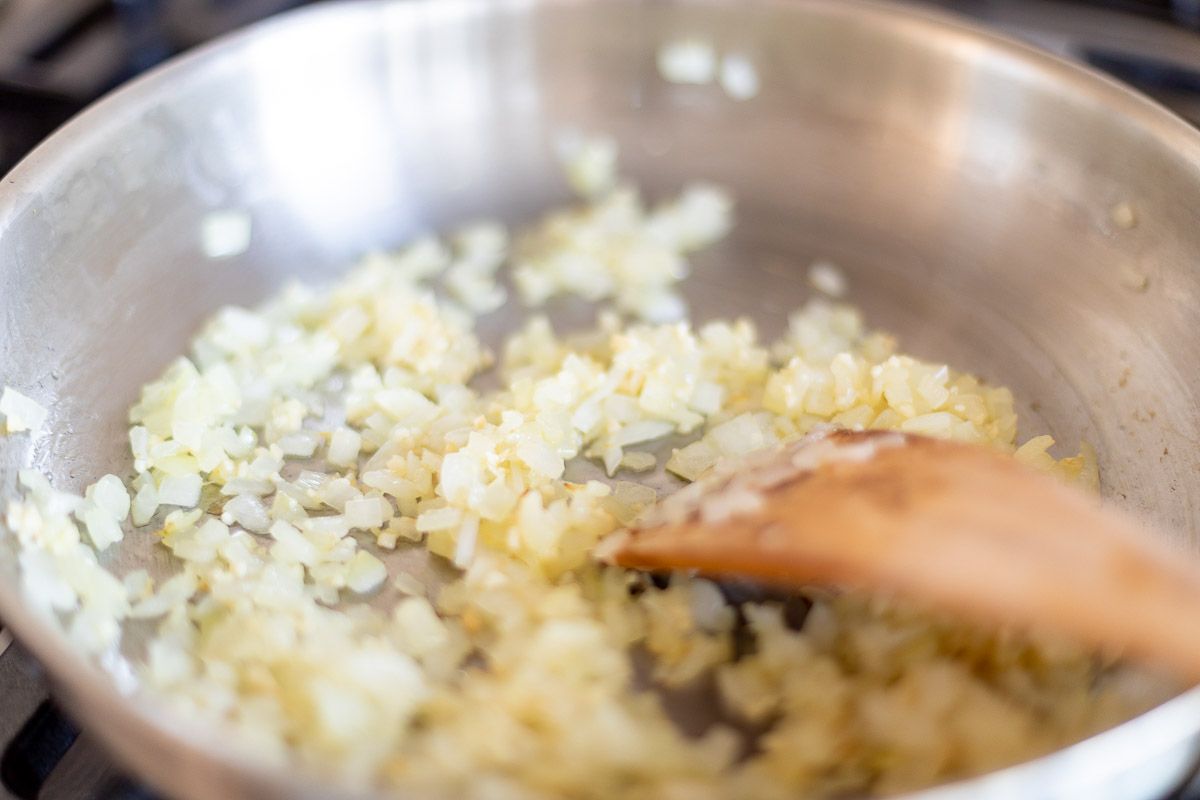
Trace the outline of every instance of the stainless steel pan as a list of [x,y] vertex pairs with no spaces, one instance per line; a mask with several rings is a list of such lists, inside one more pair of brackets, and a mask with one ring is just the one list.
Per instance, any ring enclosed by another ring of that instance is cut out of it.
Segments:
[[[1084,437],[1099,448],[1106,493],[1157,519],[1194,550],[1200,504],[1200,135],[1157,106],[1108,80],[1018,44],[940,18],[880,5],[834,1],[384,2],[321,6],[251,30],[177,61],[107,98],[61,130],[4,180],[0,196],[0,379],[52,407],[51,432],[31,446],[25,438],[0,439],[0,496],[13,494],[17,467],[33,463],[70,488],[104,472],[127,470],[124,409],[219,303],[258,301],[288,276],[328,277],[365,249],[400,243],[417,232],[484,215],[517,221],[566,196],[552,161],[550,141],[563,126],[613,133],[622,143],[625,170],[652,190],[667,190],[695,176],[723,182],[739,197],[739,225],[731,240],[702,262],[686,291],[697,316],[751,313],[770,333],[805,295],[802,267],[819,255],[842,264],[873,323],[899,332],[910,350],[971,367],[1017,390],[1028,432],[1050,430],[1069,445]],[[0,615],[46,665],[63,701],[120,759],[161,790],[179,798],[298,797],[328,794],[314,781],[260,770],[218,738],[118,693],[27,612],[15,590],[12,551],[0,535]],[[1154,797],[1182,778],[1200,744],[1200,692],[1193,691],[1109,733],[1036,762],[927,794],[931,797]],[[655,51],[681,33],[704,37],[757,63],[763,82],[759,97],[738,103],[713,89],[666,84],[656,73]],[[209,260],[200,247],[201,220],[218,209],[244,209],[254,221],[250,248],[234,258]],[[163,557],[146,541],[128,537],[114,559],[163,569]],[[1136,228],[1116,226],[1109,211],[1123,201],[1136,209]],[[1130,270],[1149,279],[1139,291]]]

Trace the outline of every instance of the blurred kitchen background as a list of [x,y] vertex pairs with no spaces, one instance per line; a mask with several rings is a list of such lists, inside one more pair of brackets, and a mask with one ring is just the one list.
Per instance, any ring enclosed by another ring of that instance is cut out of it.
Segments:
[[[106,91],[172,55],[254,21],[317,0],[0,0],[0,172],[6,172],[17,160],[69,116]],[[981,20],[1054,51],[1101,68],[1159,98],[1196,124],[1200,122],[1200,0],[926,0],[925,4],[944,7]]]
[[[260,19],[318,0],[0,0],[0,173],[4,173],[60,124],[99,96],[172,55]],[[1200,0],[924,0],[923,4],[955,11],[1059,54],[1097,67],[1153,96],[1200,127]],[[130,800],[154,796],[123,775],[93,743],[79,733],[55,708],[36,664],[0,630],[0,800]],[[1175,794],[1176,799],[1200,800],[1200,783]]]

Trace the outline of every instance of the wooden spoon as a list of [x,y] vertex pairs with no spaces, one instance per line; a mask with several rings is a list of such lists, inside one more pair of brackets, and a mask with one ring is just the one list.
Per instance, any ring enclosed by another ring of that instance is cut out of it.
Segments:
[[1010,456],[982,447],[900,433],[837,431],[817,434],[723,470],[663,500],[635,527],[615,533],[601,543],[596,555],[609,564],[642,569],[685,569],[720,576],[742,576],[788,586],[828,584],[889,591],[986,623],[1009,623],[1055,631],[1108,651],[1123,652],[1172,669],[1188,680],[1200,681],[1200,561],[1169,548],[1163,540],[1132,519],[1056,479],[1028,469]]

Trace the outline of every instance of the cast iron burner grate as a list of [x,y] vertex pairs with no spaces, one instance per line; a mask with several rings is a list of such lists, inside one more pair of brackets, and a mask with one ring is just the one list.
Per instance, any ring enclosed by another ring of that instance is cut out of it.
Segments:
[[154,800],[157,796],[121,774],[108,757],[86,734],[82,735],[49,697],[39,666],[19,645],[13,644],[7,633],[0,628],[0,800]]

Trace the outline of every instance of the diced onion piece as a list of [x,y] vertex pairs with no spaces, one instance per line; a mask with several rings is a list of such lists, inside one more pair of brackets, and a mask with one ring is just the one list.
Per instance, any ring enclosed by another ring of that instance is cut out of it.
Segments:
[[660,48],[657,54],[657,65],[661,76],[671,83],[703,85],[711,82],[715,77],[717,66],[717,55],[711,43],[696,39],[685,39],[670,43]]
[[356,464],[362,443],[362,437],[358,432],[344,427],[335,430],[332,435],[327,453],[327,460],[332,464],[338,466],[352,466]]
[[206,256],[215,259],[228,258],[245,252],[250,243],[252,231],[252,222],[249,214],[240,210],[223,210],[211,212],[203,218],[201,230],[201,245]]
[[565,466],[562,457],[550,446],[540,442],[526,441],[517,446],[517,456],[528,465],[532,470],[549,479],[556,479],[562,476]]
[[171,505],[183,507],[193,507],[199,502],[202,485],[202,480],[199,474],[192,473],[186,474],[168,475],[163,478],[157,489],[159,505]]
[[474,560],[479,528],[479,517],[468,517],[463,523],[458,533],[453,559],[455,566],[465,569]]
[[810,284],[819,291],[831,297],[838,298],[843,297],[847,290],[847,281],[844,273],[835,265],[826,261],[816,261],[809,267],[808,276]]
[[427,599],[422,596],[411,596],[403,599],[397,604],[393,612],[393,620],[405,650],[418,658],[425,656],[444,646],[449,640],[449,634],[445,625]]
[[605,506],[621,525],[629,525],[636,519],[641,512],[655,503],[657,499],[657,493],[653,488],[642,484],[626,481],[616,481],[612,495],[605,501]]
[[678,475],[686,480],[695,481],[715,465],[721,456],[714,443],[706,437],[674,452],[666,465],[666,469]]
[[711,429],[708,436],[722,456],[735,458],[763,448],[768,444],[759,421],[752,414],[743,414]]
[[337,478],[325,482],[315,493],[318,499],[322,502],[340,512],[344,510],[346,503],[362,496],[361,492],[357,490],[347,478]]
[[694,579],[689,583],[690,593],[690,606],[693,618],[699,628],[710,632],[714,632],[720,629],[723,623],[731,617],[732,611],[725,599],[719,587],[711,581],[700,579]]
[[274,559],[287,563],[298,563],[310,566],[317,564],[319,556],[317,549],[302,533],[289,523],[282,521],[277,521],[269,528],[269,533],[276,542],[271,549],[271,554]]
[[612,445],[619,447],[624,447],[660,438],[673,432],[675,427],[673,423],[663,421],[643,420],[626,426],[611,436],[609,440]]
[[1138,220],[1136,209],[1130,202],[1126,201],[1119,202],[1110,209],[1110,218],[1115,225],[1121,229],[1128,230],[1136,227]]
[[105,510],[97,506],[93,506],[84,514],[84,521],[89,537],[97,551],[103,551],[112,544],[119,541],[123,538],[123,532],[119,524],[113,516]]
[[462,519],[462,512],[459,508],[445,507],[443,508],[426,511],[420,514],[416,520],[415,530],[422,533],[449,529],[459,524]]
[[393,584],[397,590],[406,595],[415,596],[424,596],[426,589],[425,585],[421,581],[411,574],[406,572],[401,572],[393,579]]
[[223,520],[230,524],[236,524],[248,531],[261,534],[267,532],[271,524],[271,518],[265,503],[259,497],[252,495],[238,495],[225,503],[222,516]]
[[565,134],[558,142],[559,155],[564,165],[567,180],[573,190],[585,197],[593,197],[610,191],[616,182],[617,142],[610,137],[589,137],[573,134]]
[[48,411],[34,400],[10,387],[6,386],[0,394],[0,412],[5,418],[6,430],[9,434],[27,431],[36,434],[42,429],[48,417]]
[[613,476],[621,465],[624,455],[623,450],[617,446],[611,446],[606,448],[603,454],[603,461],[605,470],[607,475]]
[[416,525],[416,520],[409,517],[394,517],[387,524],[386,529],[388,533],[394,534],[399,538],[411,541],[420,541],[423,532],[419,531]]
[[221,494],[228,496],[246,495],[262,497],[274,493],[277,487],[274,482],[266,479],[250,478],[235,478],[226,482],[221,488]]
[[132,523],[139,527],[147,524],[154,516],[159,506],[157,489],[153,481],[147,481],[138,490],[131,504]]
[[124,521],[129,515],[131,503],[129,494],[122,481],[115,475],[109,474],[104,476],[86,489],[85,497],[117,522]]
[[364,530],[378,528],[382,526],[387,518],[391,515],[391,505],[381,497],[365,497],[359,499],[351,500],[346,503],[344,513],[347,523],[353,528]]
[[634,451],[625,451],[621,463],[621,468],[634,472],[644,472],[654,469],[657,464],[657,459],[653,454],[644,452]]
[[754,65],[747,57],[737,54],[726,54],[721,60],[718,81],[728,96],[736,100],[750,100],[759,93],[760,82],[757,70]]
[[154,582],[146,569],[139,569],[130,572],[124,576],[122,582],[126,590],[128,598],[132,603],[149,597],[153,592]]
[[709,415],[715,414],[720,410],[724,400],[725,391],[721,385],[710,381],[705,381],[697,384],[690,402],[691,407],[702,414]]
[[185,571],[177,574],[163,583],[155,594],[139,603],[135,604],[131,610],[130,617],[137,619],[152,618],[166,613],[186,602],[191,598],[198,588],[198,582],[193,572]]
[[277,443],[284,455],[293,457],[310,458],[316,450],[319,443],[319,437],[311,431],[301,431],[280,437]]
[[481,221],[466,226],[458,230],[452,239],[460,257],[475,263],[486,262],[498,267],[503,260],[508,246],[508,232],[501,223],[493,221]]
[[374,591],[387,579],[387,569],[381,560],[365,550],[359,550],[350,562],[346,580],[346,587],[359,594],[364,594]]

